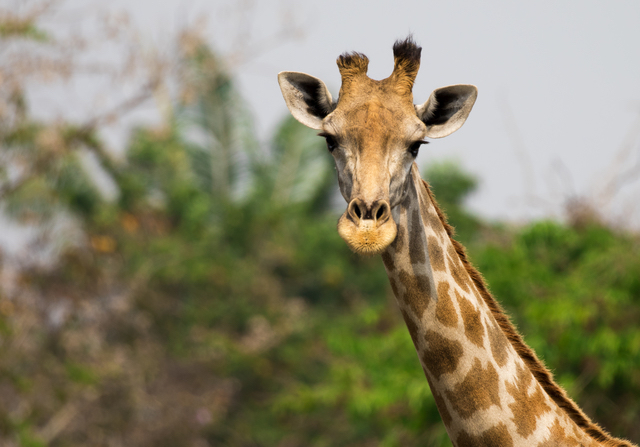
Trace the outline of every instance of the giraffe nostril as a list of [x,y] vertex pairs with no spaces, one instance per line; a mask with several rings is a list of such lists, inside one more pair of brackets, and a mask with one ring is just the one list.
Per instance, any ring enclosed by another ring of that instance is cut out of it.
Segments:
[[387,201],[383,200],[378,202],[374,205],[375,220],[380,223],[386,221],[389,215],[389,205]]
[[366,209],[359,199],[355,199],[351,201],[348,207],[348,213],[353,221],[356,222],[360,221],[363,217],[363,213]]

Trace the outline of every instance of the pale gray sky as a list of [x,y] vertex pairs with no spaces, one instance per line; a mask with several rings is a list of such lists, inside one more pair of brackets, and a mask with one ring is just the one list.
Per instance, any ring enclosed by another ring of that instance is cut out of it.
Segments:
[[[356,50],[370,57],[370,77],[380,79],[390,75],[393,61],[391,47],[394,41],[412,32],[416,41],[423,46],[422,65],[414,90],[415,102],[423,102],[434,88],[455,83],[470,83],[479,86],[479,98],[466,125],[455,134],[426,146],[418,159],[421,166],[433,159],[454,158],[481,179],[481,189],[469,204],[485,216],[517,220],[559,213],[563,200],[573,194],[595,197],[610,177],[608,169],[626,142],[632,150],[616,169],[621,172],[640,162],[640,4],[635,0],[605,2],[589,0],[519,2],[507,1],[422,1],[396,0],[390,2],[339,0],[316,2],[280,1],[128,0],[67,0],[60,10],[72,11],[79,18],[102,11],[125,11],[131,14],[148,42],[163,42],[202,15],[207,19],[207,34],[213,47],[225,56],[245,55],[232,66],[242,93],[251,106],[260,135],[265,139],[278,121],[288,114],[275,77],[282,70],[303,71],[323,79],[336,97],[340,80],[335,60],[341,52]],[[617,196],[615,211],[623,217],[633,215],[636,223],[640,221],[640,179],[627,185]],[[280,39],[275,36],[293,25],[301,34]],[[542,199],[543,206],[527,199],[527,194]]]

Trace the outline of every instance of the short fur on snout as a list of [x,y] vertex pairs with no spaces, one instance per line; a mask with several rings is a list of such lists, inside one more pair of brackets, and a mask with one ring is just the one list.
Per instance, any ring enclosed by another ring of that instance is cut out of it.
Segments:
[[380,253],[385,250],[387,246],[395,240],[397,233],[397,227],[393,221],[386,225],[380,228],[376,228],[375,223],[371,220],[364,221],[359,225],[355,224],[347,218],[345,213],[340,218],[338,222],[338,233],[354,252],[364,255],[375,255]]

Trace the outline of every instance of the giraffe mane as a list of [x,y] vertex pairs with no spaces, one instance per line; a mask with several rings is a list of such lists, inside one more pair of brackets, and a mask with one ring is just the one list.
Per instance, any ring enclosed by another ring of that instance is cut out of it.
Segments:
[[630,442],[612,436],[596,423],[589,418],[554,380],[552,373],[548,370],[530,347],[526,344],[501,306],[491,294],[481,274],[475,268],[468,259],[464,246],[453,238],[454,230],[452,226],[448,224],[446,216],[439,207],[431,191],[429,184],[423,179],[424,187],[458,255],[466,270],[499,326],[511,344],[547,394],[572,420],[592,438],[606,447],[634,447]]

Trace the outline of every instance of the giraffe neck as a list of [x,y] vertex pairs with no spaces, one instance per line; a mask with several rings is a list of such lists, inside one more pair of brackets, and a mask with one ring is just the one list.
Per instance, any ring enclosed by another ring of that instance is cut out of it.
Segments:
[[[483,294],[488,294],[477,271],[467,269],[465,255],[448,234],[446,225],[414,163],[405,200],[392,211],[398,227],[398,236],[382,256],[393,291],[410,333],[446,429],[455,446],[475,445],[525,446],[542,445],[632,445],[610,438],[586,417],[554,382],[535,355],[521,340],[493,299],[489,304]],[[551,394],[540,378],[552,381]],[[513,333],[504,332],[505,324],[512,328]],[[532,365],[538,365],[541,371],[532,372]]]

